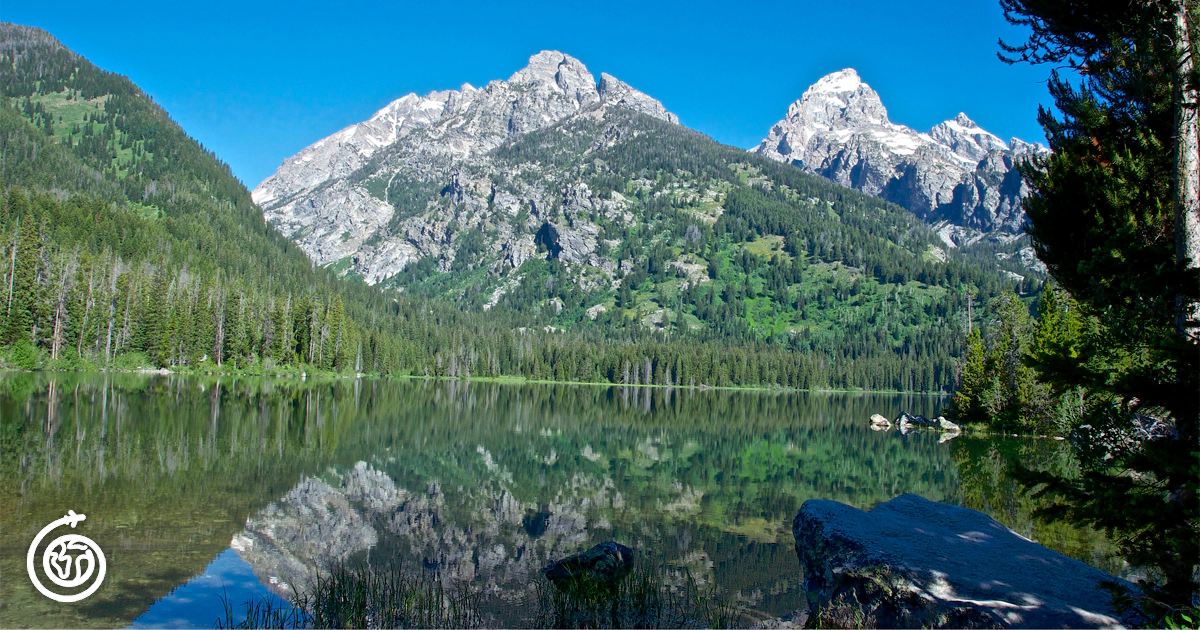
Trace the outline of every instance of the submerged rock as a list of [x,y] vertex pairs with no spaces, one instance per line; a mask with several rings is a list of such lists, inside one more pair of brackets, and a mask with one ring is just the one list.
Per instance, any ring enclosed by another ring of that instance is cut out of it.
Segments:
[[889,430],[891,428],[892,424],[887,418],[879,414],[873,414],[870,419],[870,426],[872,430],[881,431]]
[[1117,588],[1133,589],[1132,584],[1027,540],[980,512],[905,494],[866,512],[829,500],[807,500],[792,522],[797,554],[803,567],[811,614],[809,621],[825,627],[1103,627],[1137,624],[1139,620],[1121,619],[1112,608],[1112,594],[1101,586],[1106,582],[1116,583]]
[[614,590],[619,580],[629,573],[633,565],[633,551],[628,547],[612,541],[599,544],[582,553],[574,555],[553,563],[542,570],[544,576],[560,590],[575,588]]

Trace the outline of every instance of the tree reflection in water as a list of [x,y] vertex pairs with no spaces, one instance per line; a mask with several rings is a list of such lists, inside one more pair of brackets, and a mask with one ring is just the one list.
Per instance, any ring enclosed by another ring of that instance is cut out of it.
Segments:
[[[111,554],[109,583],[79,610],[97,626],[125,624],[232,545],[266,585],[281,592],[310,583],[315,572],[341,561],[371,561],[473,585],[500,615],[531,593],[537,568],[603,540],[619,540],[664,571],[668,582],[691,574],[756,616],[779,616],[803,605],[789,522],[806,498],[829,498],[866,508],[905,492],[992,510],[997,495],[1016,496],[1001,470],[979,475],[977,448],[959,440],[939,445],[937,434],[876,433],[868,428],[870,414],[935,413],[939,400],[919,396],[502,384],[454,381],[307,380],[241,379],[143,375],[16,375],[0,377],[0,492],[10,509],[0,515],[0,573],[16,575],[23,571],[23,547],[39,528],[67,508],[88,514],[89,535]],[[40,613],[52,625],[79,625],[74,614],[52,608],[20,580],[4,580],[0,626]],[[1028,518],[1028,506],[1010,501],[995,512],[1000,521]]]

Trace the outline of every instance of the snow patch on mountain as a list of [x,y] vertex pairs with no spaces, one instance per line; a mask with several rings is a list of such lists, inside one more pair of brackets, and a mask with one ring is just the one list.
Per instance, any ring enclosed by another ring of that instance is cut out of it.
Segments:
[[772,127],[766,138],[752,151],[791,164],[834,181],[902,205],[929,222],[943,220],[984,232],[995,230],[1016,234],[1023,230],[1024,214],[1019,201],[1029,192],[1015,168],[1021,159],[1048,149],[1013,138],[1010,145],[980,127],[963,112],[923,133],[890,121],[878,94],[850,68],[823,76],[788,108],[787,116]]
[[[366,121],[351,125],[299,151],[254,189],[252,196],[271,225],[296,242],[319,266],[349,260],[352,270],[372,285],[393,275],[415,260],[431,255],[447,261],[455,235],[446,226],[470,227],[454,217],[413,216],[394,223],[395,205],[389,197],[397,177],[424,183],[451,177],[450,191],[472,217],[492,206],[509,209],[514,216],[520,207],[540,208],[541,198],[506,200],[507,191],[495,189],[491,181],[458,181],[459,167],[469,170],[486,162],[488,152],[520,136],[555,125],[575,115],[617,106],[676,124],[679,119],[656,100],[606,73],[598,81],[579,60],[557,51],[541,51],[506,81],[495,80],[480,89],[464,83],[458,90],[435,91],[423,96],[408,94],[386,105]],[[512,243],[501,238],[500,246],[514,261],[527,257],[529,246],[514,233]]]

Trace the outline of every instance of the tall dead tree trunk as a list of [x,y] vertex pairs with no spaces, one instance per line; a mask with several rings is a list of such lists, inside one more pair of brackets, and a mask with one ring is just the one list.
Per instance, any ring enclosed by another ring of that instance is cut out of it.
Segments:
[[88,320],[93,303],[94,283],[95,285],[94,272],[94,268],[89,270],[88,291],[84,304],[84,312],[82,321],[79,327],[79,339],[77,347],[77,356],[82,357],[82,346],[86,331]]
[[9,279],[8,296],[6,308],[6,312],[11,312],[11,306],[14,286],[15,270],[15,261],[17,250],[20,227],[20,218],[18,217],[16,221],[16,229],[14,233],[14,239],[11,251],[11,267],[9,275]]
[[78,251],[62,262],[57,287],[53,321],[53,330],[51,338],[51,358],[57,360],[60,356],[61,350],[65,341],[65,328],[68,316],[67,301],[76,269],[78,258]]
[[109,312],[105,345],[105,360],[106,364],[110,363],[112,359],[112,350],[113,332],[117,312],[118,296],[117,289],[121,263],[118,259],[113,262],[108,289],[109,291]]
[[[1198,123],[1200,100],[1194,80],[1195,70],[1193,31],[1197,26],[1197,0],[1177,0],[1175,14],[1176,48],[1175,103],[1176,136],[1175,141],[1175,208],[1176,254],[1178,261],[1187,260],[1190,269],[1200,268],[1200,127]],[[1187,302],[1180,296],[1178,306],[1178,329],[1194,341],[1200,340],[1200,302]]]
[[218,274],[218,284],[213,291],[214,307],[213,311],[215,327],[214,336],[213,354],[218,367],[222,366],[225,341],[225,296],[220,287]]

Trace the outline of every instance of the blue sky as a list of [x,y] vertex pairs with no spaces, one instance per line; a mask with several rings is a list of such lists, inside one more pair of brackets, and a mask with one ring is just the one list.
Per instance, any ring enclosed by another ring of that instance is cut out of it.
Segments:
[[851,66],[880,94],[892,120],[923,131],[961,111],[998,136],[1045,142],[1035,117],[1038,103],[1050,103],[1044,82],[1048,69],[1005,65],[996,59],[997,37],[1020,41],[1022,32],[1006,24],[995,0],[903,2],[878,0],[776,3],[754,2],[458,2],[450,0],[417,3],[225,1],[165,3],[134,0],[99,5],[71,0],[2,0],[1,20],[42,27],[102,68],[127,75],[167,109],[186,130],[225,161],[250,188],[272,173],[282,160],[320,138],[361,120],[399,96],[507,78],[540,49],[557,49],[580,59],[597,78],[604,71],[661,100],[685,124],[730,145],[753,147],[811,83],[827,73]]

